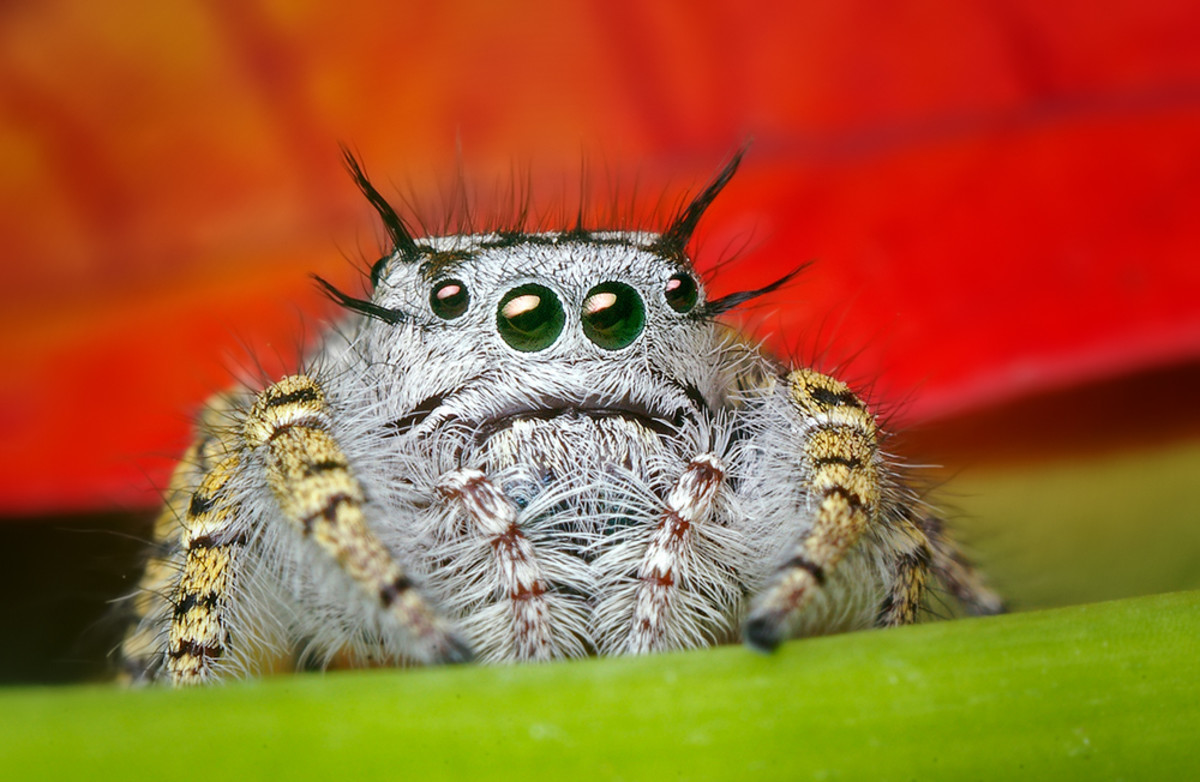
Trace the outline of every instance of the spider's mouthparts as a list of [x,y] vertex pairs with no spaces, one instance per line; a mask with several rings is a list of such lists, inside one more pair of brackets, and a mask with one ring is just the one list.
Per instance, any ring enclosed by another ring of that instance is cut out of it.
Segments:
[[675,437],[685,425],[696,424],[708,406],[702,394],[690,384],[679,388],[680,393],[667,400],[658,400],[658,404],[639,400],[631,395],[611,396],[595,393],[526,395],[512,396],[506,404],[483,410],[470,391],[460,388],[453,392],[430,395],[414,406],[406,413],[386,424],[386,435],[390,437],[402,435],[417,427],[427,428],[426,423],[435,429],[446,424],[465,424],[474,432],[476,444],[480,444],[521,421],[551,421],[557,419],[591,419],[620,418],[633,422],[662,437]]
[[498,432],[522,420],[534,420],[547,421],[562,417],[612,418],[618,417],[632,420],[662,436],[674,435],[685,421],[695,416],[691,411],[681,408],[668,415],[651,409],[647,406],[627,399],[604,403],[583,402],[557,399],[547,399],[535,406],[508,409],[487,419],[477,430],[477,441],[482,443]]

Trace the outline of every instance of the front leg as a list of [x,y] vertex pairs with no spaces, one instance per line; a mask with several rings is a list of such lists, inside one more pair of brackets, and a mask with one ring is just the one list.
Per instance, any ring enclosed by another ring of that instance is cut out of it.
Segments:
[[[164,675],[177,687],[220,679],[230,665],[246,664],[248,655],[260,663],[279,664],[277,659],[258,659],[244,647],[253,630],[241,626],[241,601],[252,600],[239,578],[247,563],[265,553],[253,544],[258,532],[250,527],[240,500],[249,492],[269,491],[287,523],[332,559],[371,601],[392,617],[407,640],[405,653],[422,662],[457,662],[469,659],[470,651],[433,610],[367,524],[364,513],[365,493],[330,431],[330,413],[319,385],[308,376],[287,377],[259,394],[247,412],[240,397],[217,397],[200,421],[200,437],[173,478],[168,505],[155,533],[167,557],[150,564],[134,606],[140,618],[123,643],[122,654],[134,682]],[[262,461],[267,487],[247,487],[244,478],[253,459]]]
[[718,494],[725,481],[725,465],[712,454],[701,454],[691,461],[668,495],[666,507],[642,556],[637,573],[638,584],[635,599],[633,616],[625,646],[627,652],[640,654],[668,649],[679,640],[678,625],[687,625],[689,617],[676,616],[679,587],[689,578],[696,546],[694,526],[708,521]]
[[463,468],[446,473],[439,482],[438,491],[462,509],[475,531],[486,539],[492,551],[491,582],[495,585],[494,596],[509,606],[509,620],[505,635],[504,656],[522,660],[549,660],[561,654],[556,636],[561,634],[552,612],[547,578],[532,543],[519,526],[517,508],[510,499],[479,470]]
[[166,669],[171,682],[178,686],[202,683],[213,678],[230,642],[228,607],[235,588],[238,559],[248,538],[240,523],[238,504],[230,498],[228,484],[238,471],[241,457],[236,450],[230,450],[212,465],[191,497],[186,513],[182,543],[184,566],[172,594],[173,607],[168,635]]
[[304,537],[314,542],[375,602],[395,620],[407,640],[407,653],[418,661],[429,663],[464,662],[471,657],[468,649],[418,592],[412,581],[368,525],[364,512],[365,493],[332,433],[329,412],[321,387],[305,375],[284,378],[258,396],[246,419],[243,431],[245,445],[263,458],[267,484],[286,520]]
[[822,589],[831,573],[872,524],[877,523],[880,503],[879,459],[875,421],[864,405],[843,383],[811,370],[799,368],[786,377],[788,400],[803,421],[800,448],[808,479],[806,488],[813,510],[812,523],[756,601],[744,627],[745,642],[764,650],[772,650],[787,636],[791,623],[808,605],[817,591]]

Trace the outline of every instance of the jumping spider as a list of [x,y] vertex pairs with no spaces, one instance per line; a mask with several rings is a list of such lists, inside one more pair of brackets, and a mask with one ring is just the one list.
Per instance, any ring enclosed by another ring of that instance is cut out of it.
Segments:
[[789,368],[717,321],[721,313],[780,285],[709,299],[685,250],[701,216],[735,172],[740,154],[659,233],[617,230],[509,231],[417,238],[347,153],[348,169],[385,224],[394,249],[373,266],[371,297],[357,299],[322,283],[351,314],[328,331],[302,371],[256,393],[236,390],[213,399],[199,421],[197,439],[175,472],[156,533],[159,558],[149,566],[133,604],[138,617],[122,648],[132,678],[193,684],[296,665],[298,658],[320,666],[536,660],[700,647],[736,640],[767,651],[789,637],[914,622],[931,577],[976,614],[1001,610],[880,444],[874,416],[845,384],[808,368]]

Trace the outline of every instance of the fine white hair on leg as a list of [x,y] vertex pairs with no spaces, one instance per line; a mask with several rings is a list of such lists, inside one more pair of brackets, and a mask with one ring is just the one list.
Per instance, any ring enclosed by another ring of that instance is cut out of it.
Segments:
[[438,487],[446,497],[457,502],[475,527],[488,541],[494,554],[496,598],[507,599],[511,614],[512,657],[523,660],[546,660],[556,656],[547,585],[530,540],[522,533],[517,520],[517,507],[478,470],[462,469],[445,474]]
[[692,525],[703,522],[711,512],[716,497],[724,481],[725,469],[721,461],[712,454],[701,454],[689,464],[668,496],[666,510],[659,522],[642,558],[637,575],[639,581],[634,612],[626,647],[630,653],[646,653],[663,649],[679,583],[687,580],[690,561],[694,555]]

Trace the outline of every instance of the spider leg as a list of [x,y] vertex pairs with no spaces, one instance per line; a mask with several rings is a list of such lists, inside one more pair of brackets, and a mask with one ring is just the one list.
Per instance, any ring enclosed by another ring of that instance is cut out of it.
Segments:
[[239,505],[230,501],[226,485],[239,468],[240,456],[236,451],[226,455],[211,466],[190,499],[181,542],[186,555],[183,571],[175,587],[172,600],[174,607],[168,638],[166,669],[173,683],[179,685],[203,682],[212,677],[214,663],[225,654],[230,639],[225,610],[233,588],[236,560],[247,539],[237,520]]
[[742,632],[747,643],[763,650],[772,650],[787,636],[791,621],[803,611],[837,565],[871,525],[877,522],[881,494],[878,467],[879,458],[875,420],[861,401],[843,383],[809,369],[798,369],[786,376],[787,398],[803,420],[802,455],[808,476],[807,491],[812,509],[812,522],[753,605]]
[[457,502],[477,530],[486,536],[494,555],[495,582],[499,591],[509,602],[511,609],[510,637],[513,641],[513,658],[521,660],[546,660],[557,656],[552,614],[547,594],[547,579],[537,558],[532,543],[519,527],[517,509],[513,502],[479,470],[463,468],[448,473],[439,481],[439,490],[446,497]]
[[910,624],[916,621],[928,583],[932,558],[931,543],[924,529],[911,518],[911,514],[904,511],[894,526],[895,533],[891,537],[892,561],[890,565],[890,582],[876,618],[875,626],[886,627]]
[[933,516],[915,517],[909,508],[903,508],[896,522],[892,545],[894,557],[891,567],[891,583],[875,624],[885,627],[912,623],[916,620],[923,596],[931,578],[939,582],[973,615],[991,615],[1004,612],[1005,606],[1000,597],[984,585],[983,580],[948,534],[941,519]]
[[139,583],[139,590],[128,598],[129,625],[119,650],[120,669],[119,678],[123,683],[142,683],[153,679],[161,667],[162,658],[159,638],[163,620],[169,608],[168,594],[177,576],[181,531],[181,523],[189,494],[184,488],[197,482],[195,462],[199,455],[201,443],[197,442],[191,446],[175,471],[167,491],[166,503],[154,525],[154,547]]
[[266,482],[284,516],[302,536],[312,541],[340,566],[371,600],[392,617],[408,640],[408,653],[421,662],[461,662],[470,659],[470,651],[435,612],[369,526],[364,511],[366,497],[343,452],[331,434],[330,414],[320,384],[305,375],[288,376],[259,394],[243,426],[243,440],[250,451],[261,454],[266,473]]
[[986,586],[982,578],[947,533],[944,522],[938,517],[929,516],[917,520],[917,524],[928,538],[931,555],[931,567],[934,575],[957,600],[964,606],[969,614],[979,616],[1000,614],[1007,610],[1002,598]]
[[632,623],[624,649],[631,653],[646,653],[670,648],[668,633],[673,605],[680,582],[685,577],[694,544],[694,525],[708,517],[725,477],[725,466],[712,454],[701,454],[690,462],[668,495],[666,508],[642,557],[637,573],[638,584],[635,599]]
[[140,590],[131,600],[135,617],[121,647],[124,680],[138,683],[152,680],[165,671],[176,681],[202,681],[211,675],[213,666],[223,654],[227,640],[223,607],[231,588],[236,557],[245,540],[245,532],[237,527],[236,507],[230,505],[224,486],[237,467],[236,434],[229,426],[230,417],[239,402],[234,395],[220,394],[209,401],[198,423],[199,436],[186,453],[171,480],[164,508],[154,526],[156,557],[149,561],[140,583]]

